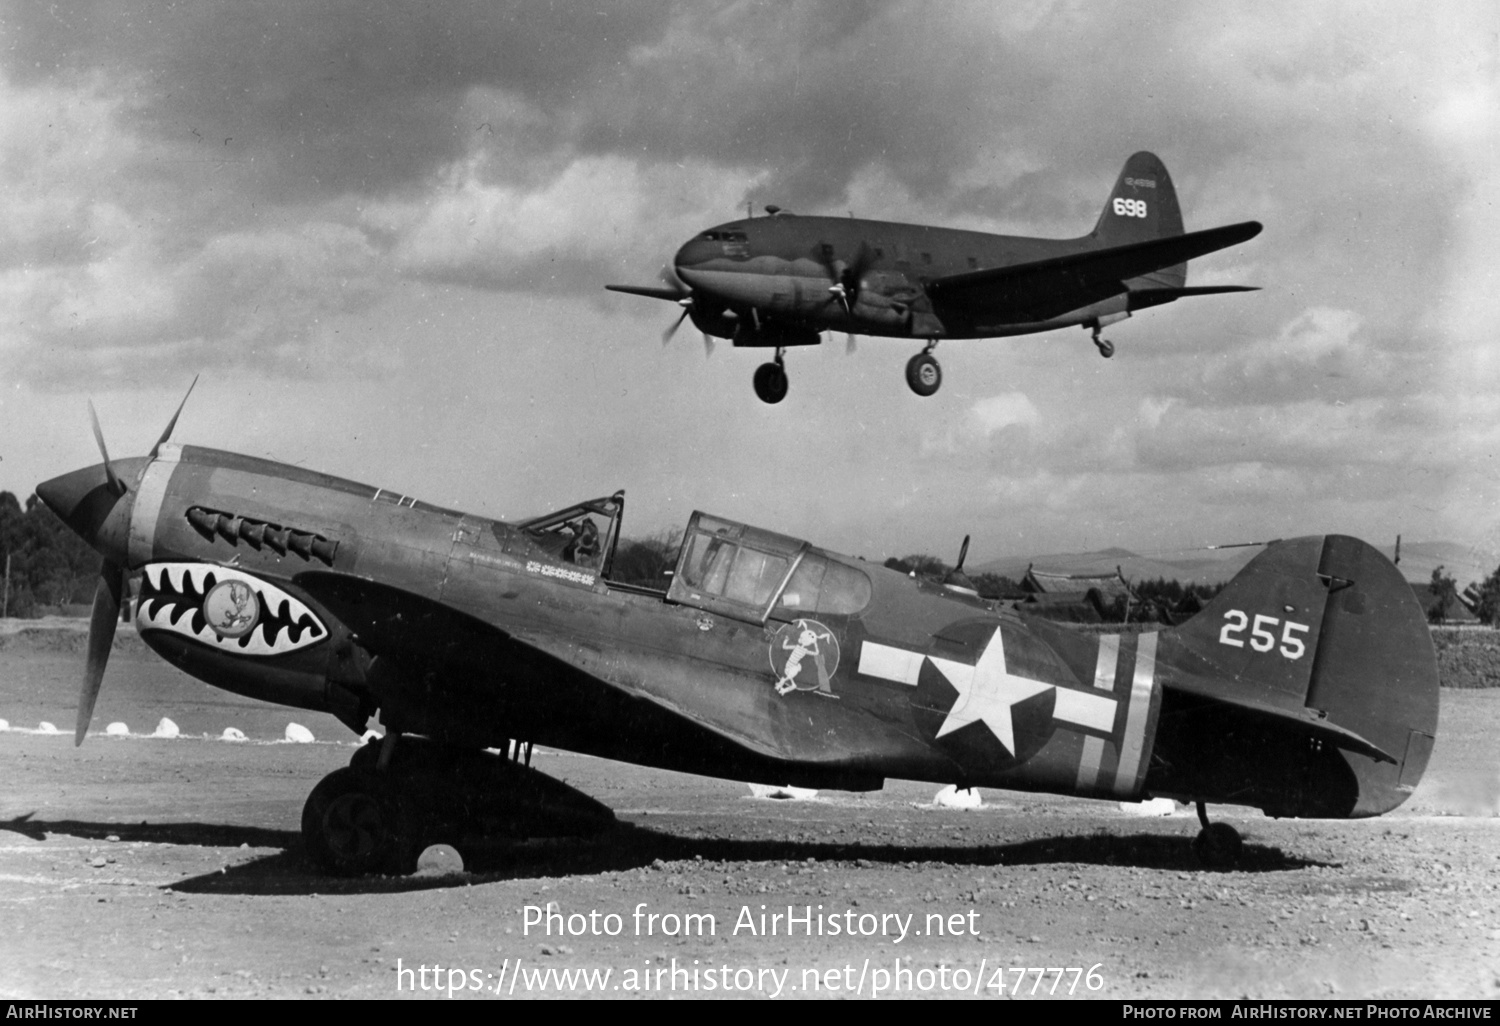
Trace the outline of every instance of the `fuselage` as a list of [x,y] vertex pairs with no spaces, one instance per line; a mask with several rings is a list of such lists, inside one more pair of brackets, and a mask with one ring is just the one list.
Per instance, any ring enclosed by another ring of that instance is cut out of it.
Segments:
[[[803,338],[803,344],[814,343],[805,334],[828,330],[889,337],[934,339],[992,337],[1024,334],[1084,323],[1127,310],[1126,296],[1093,304],[1051,319],[975,321],[934,307],[925,290],[930,282],[953,275],[1083,253],[1097,245],[1089,236],[1058,240],[1002,235],[925,225],[847,218],[783,214],[728,222],[701,233],[678,249],[673,262],[676,275],[693,290],[692,318],[700,329],[745,345],[766,344],[758,338]],[[848,304],[830,291],[852,269],[859,273],[847,283]],[[785,331],[765,330],[780,324]]]
[[[745,779],[855,788],[876,787],[885,776],[1048,790],[1076,788],[1082,763],[1092,764],[1098,793],[1131,797],[1139,792],[1157,689],[1135,664],[1155,659],[1133,640],[1113,647],[1108,687],[1100,687],[1098,640],[1004,614],[964,593],[743,525],[738,549],[784,563],[775,607],[691,589],[682,570],[670,593],[614,584],[600,573],[570,565],[515,526],[428,505],[398,493],[232,453],[168,444],[154,462],[119,462],[138,477],[105,538],[108,558],[145,574],[135,622],[147,644],[176,665],[211,684],[254,697],[336,713],[357,731],[378,708],[383,722],[467,745],[499,746],[512,737],[640,763]],[[493,627],[505,662],[434,685],[414,666],[379,667],[392,661],[320,599],[318,574],[374,582]],[[931,743],[958,697],[944,666],[967,686],[974,662],[990,646],[1003,647],[1007,671],[1035,678],[1013,714],[1005,709],[1009,748],[979,721],[942,747]],[[243,580],[260,594],[263,620],[244,638],[221,638],[206,619],[207,592],[230,578]],[[1103,756],[1106,739],[1126,740],[1135,754],[1124,765]],[[821,599],[798,583],[816,573]]]

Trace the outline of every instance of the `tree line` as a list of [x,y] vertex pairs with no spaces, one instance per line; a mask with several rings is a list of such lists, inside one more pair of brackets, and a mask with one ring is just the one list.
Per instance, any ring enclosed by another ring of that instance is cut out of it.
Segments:
[[43,607],[91,603],[103,558],[65,526],[60,519],[33,494],[22,504],[13,493],[0,490],[0,575],[9,565],[9,572],[0,583],[0,615],[25,618],[38,615]]

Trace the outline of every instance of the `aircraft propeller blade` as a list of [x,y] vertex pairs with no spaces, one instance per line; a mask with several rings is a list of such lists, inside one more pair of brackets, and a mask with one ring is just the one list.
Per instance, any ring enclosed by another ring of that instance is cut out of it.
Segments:
[[[660,273],[661,279],[679,293],[680,297],[677,302],[683,309],[682,313],[662,334],[663,345],[668,344],[682,324],[690,315],[693,307],[693,297],[691,288],[681,281],[670,265],[664,265]],[[706,355],[711,356],[713,349],[712,337],[705,331],[703,337]]]
[[97,413],[90,399],[88,404],[94,436],[102,457],[111,492],[117,497],[125,494],[126,487],[113,468],[107,450]]
[[970,543],[970,536],[965,534],[961,547],[957,562],[954,569],[957,572],[961,572],[966,558]]
[[79,700],[75,733],[75,746],[81,745],[89,727],[119,619],[125,584],[125,569],[106,560],[102,567],[93,602],[87,646],[87,659]]
[[690,311],[687,305],[691,300],[680,301],[684,306],[682,313],[662,334],[662,342],[664,346],[669,343],[682,323],[689,315]]
[[[172,416],[166,428],[153,447],[149,455],[152,460],[159,456],[160,447],[168,441],[182,411],[198,379],[196,374],[179,406]],[[102,449],[102,439],[100,445]]]

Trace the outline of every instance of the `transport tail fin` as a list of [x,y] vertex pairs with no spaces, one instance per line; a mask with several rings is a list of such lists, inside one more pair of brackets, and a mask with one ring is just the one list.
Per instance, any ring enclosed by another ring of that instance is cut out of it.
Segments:
[[1145,790],[1154,794],[1258,806],[1271,815],[1345,818],[1377,815],[1401,805],[1419,782],[1431,752],[1438,719],[1438,673],[1429,628],[1412,589],[1388,560],[1370,545],[1348,536],[1328,535],[1272,543],[1188,623],[1160,635],[1157,664],[1164,697]]
[[[1126,161],[1090,237],[1101,249],[1184,234],[1184,226],[1174,186],[1162,161],[1150,152],[1140,151]],[[1159,288],[1180,288],[1186,283],[1186,263],[1158,270],[1137,281],[1141,284]]]

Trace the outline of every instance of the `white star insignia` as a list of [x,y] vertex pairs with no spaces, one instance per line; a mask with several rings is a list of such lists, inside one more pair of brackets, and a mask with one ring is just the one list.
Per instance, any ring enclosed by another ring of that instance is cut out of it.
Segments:
[[1012,756],[1016,754],[1011,707],[1027,699],[1054,689],[1054,685],[1014,675],[1007,671],[1001,629],[997,627],[976,664],[971,665],[931,656],[927,657],[959,693],[936,737],[942,737],[976,721],[982,721]]

